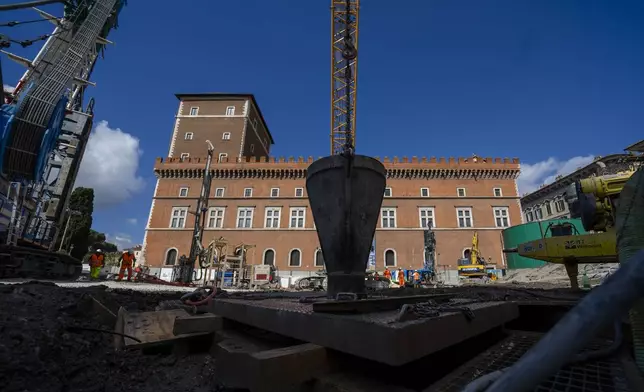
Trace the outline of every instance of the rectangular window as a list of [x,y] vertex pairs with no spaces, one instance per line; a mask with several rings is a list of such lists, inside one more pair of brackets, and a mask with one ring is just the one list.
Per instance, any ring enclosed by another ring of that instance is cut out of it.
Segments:
[[536,220],[540,220],[543,219],[543,212],[540,206],[536,207],[535,207],[534,211]]
[[226,116],[234,116],[235,112],[235,107],[233,106],[228,106],[226,109]]
[[545,205],[547,216],[551,216],[553,212],[552,211],[551,203],[549,201],[545,203]]
[[182,160],[190,158],[189,157],[189,153],[181,153],[180,157]]
[[265,210],[265,228],[280,228],[280,222],[281,208],[277,207],[267,207]]
[[216,188],[215,191],[215,197],[220,198],[224,197],[225,192],[225,188]]
[[302,207],[295,207],[290,209],[290,223],[289,228],[305,228],[305,218],[306,208]]
[[184,139],[187,140],[192,140],[193,138],[193,133],[191,132],[186,132],[184,136]]
[[227,153],[220,153],[218,158],[218,162],[223,162],[227,161],[227,157],[228,157]]
[[493,207],[495,222],[495,226],[499,228],[505,228],[510,226],[509,219],[509,209],[506,207],[495,207],[494,209]]
[[185,187],[183,187],[179,189],[179,197],[187,197],[188,195],[189,188]]
[[527,211],[526,214],[526,219],[528,222],[532,222],[534,219],[534,217],[532,211]]
[[210,208],[208,217],[207,228],[223,228],[224,217],[225,209],[224,207],[214,207]]
[[419,219],[420,227],[423,228],[433,228],[435,227],[434,216],[434,208],[432,207],[423,207],[419,208]]
[[187,213],[188,211],[188,207],[173,207],[172,210],[171,215],[170,228],[184,228],[185,226]]
[[384,193],[384,197],[392,197],[392,188],[390,187],[386,187]]
[[420,195],[421,193],[421,197],[429,197],[429,188],[424,187],[419,190],[421,190]]
[[239,207],[237,215],[237,228],[252,228],[252,224],[254,208],[250,207]]
[[190,110],[190,114],[191,116],[195,116],[198,115],[199,107],[191,107]]
[[253,189],[251,188],[245,188],[244,191],[244,196],[245,198],[249,198],[252,197]]
[[564,212],[565,210],[565,205],[563,199],[558,199],[555,203],[555,208],[557,212]]
[[465,188],[457,188],[457,196],[460,197],[466,197],[466,192]]
[[302,188],[295,188],[295,197],[303,197],[304,191],[304,189]]
[[500,188],[494,188],[494,196],[497,197],[502,197],[502,189]]
[[395,228],[396,226],[396,209],[394,208],[383,208],[381,211],[381,227],[384,228]]
[[457,215],[458,227],[463,228],[469,228],[473,227],[472,210],[471,208],[457,208]]
[[230,140],[231,138],[231,133],[229,132],[224,132],[222,135],[222,140]]
[[279,197],[279,188],[271,188],[270,195],[272,198],[276,198]]

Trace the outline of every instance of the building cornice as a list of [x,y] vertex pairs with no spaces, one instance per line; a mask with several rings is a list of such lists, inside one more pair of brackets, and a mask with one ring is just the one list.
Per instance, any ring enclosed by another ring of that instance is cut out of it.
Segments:
[[644,156],[640,155],[626,154],[612,154],[597,159],[591,163],[579,169],[572,173],[561,178],[550,184],[543,186],[537,190],[521,197],[521,201],[522,205],[536,201],[558,191],[563,191],[570,185],[581,179],[589,177],[597,173],[602,169],[601,165],[618,164],[635,164],[644,162]]
[[[387,177],[391,179],[409,179],[478,180],[516,180],[520,173],[520,166],[518,158],[482,158],[474,156],[469,158],[429,158],[407,157],[390,159],[386,157],[382,159],[375,157],[387,168]],[[308,166],[314,161],[313,157],[303,158],[266,157],[262,158],[249,157],[245,160],[239,159],[225,159],[221,162],[213,162],[211,172],[212,178],[217,179],[305,179]],[[206,158],[169,158],[165,159],[157,158],[154,168],[155,175],[162,179],[197,179],[203,177]]]

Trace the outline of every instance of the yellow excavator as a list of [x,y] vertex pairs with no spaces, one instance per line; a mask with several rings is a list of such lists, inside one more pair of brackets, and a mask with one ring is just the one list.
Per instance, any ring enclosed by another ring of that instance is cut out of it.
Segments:
[[487,277],[495,281],[497,277],[492,271],[496,269],[496,265],[492,264],[486,264],[485,260],[480,253],[478,243],[478,234],[476,231],[473,236],[471,248],[464,252],[464,258],[458,260],[458,274],[459,278],[469,279],[470,278],[474,279],[478,278],[478,279]]
[[572,288],[578,288],[578,263],[618,263],[616,245],[615,214],[619,201],[619,197],[625,184],[633,176],[634,170],[611,175],[607,175],[587,178],[574,183],[566,192],[566,198],[570,206],[571,218],[581,218],[583,228],[591,233],[583,234],[574,233],[569,227],[549,226],[551,237],[536,240],[521,244],[517,248],[504,250],[504,252],[515,252],[524,257],[565,265],[567,273],[570,279]]

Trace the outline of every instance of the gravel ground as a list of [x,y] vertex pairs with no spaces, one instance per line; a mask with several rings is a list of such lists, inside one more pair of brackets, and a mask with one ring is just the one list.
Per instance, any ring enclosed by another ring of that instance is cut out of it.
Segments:
[[112,334],[72,330],[69,327],[108,329],[98,321],[93,313],[84,310],[90,294],[99,298],[108,297],[131,310],[153,310],[160,301],[175,299],[184,291],[171,293],[164,287],[157,290],[114,290],[107,287],[130,287],[142,289],[135,284],[110,282],[103,286],[87,283],[81,288],[69,288],[46,282],[28,282],[30,283],[0,285],[0,379],[1,391],[8,392],[101,391],[111,392],[124,391],[156,392],[185,391],[219,391],[214,378],[214,361],[208,354],[195,354],[184,357],[169,355],[147,356],[138,351],[114,352]]

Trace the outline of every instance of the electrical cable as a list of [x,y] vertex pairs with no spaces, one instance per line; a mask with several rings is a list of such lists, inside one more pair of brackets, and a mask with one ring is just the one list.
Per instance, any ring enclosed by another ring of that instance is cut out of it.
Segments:
[[83,327],[73,326],[67,326],[65,329],[71,332],[87,331],[94,332],[104,333],[109,334],[125,337],[133,340],[139,343],[143,342],[139,339],[133,336],[122,333],[121,333],[114,331],[100,329],[94,328]]

